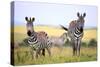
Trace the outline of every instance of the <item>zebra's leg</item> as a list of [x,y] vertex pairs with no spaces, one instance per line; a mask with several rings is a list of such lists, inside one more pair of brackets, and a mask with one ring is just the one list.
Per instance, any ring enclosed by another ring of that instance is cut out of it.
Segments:
[[74,43],[74,55],[77,55],[77,43]]
[[80,56],[80,52],[81,46],[81,39],[78,43],[78,56]]
[[34,52],[31,48],[30,54],[31,52],[32,59],[34,59]]
[[39,51],[38,54],[39,55],[41,56],[41,51]]
[[46,48],[48,52],[49,56],[51,56],[51,53],[50,48]]
[[79,39],[76,39],[75,47],[76,55],[77,57],[79,53],[79,48],[80,42],[79,44]]
[[[45,56],[45,49],[43,49],[39,51],[38,54],[39,56],[43,56],[41,55]],[[41,53],[41,51],[42,51],[42,52]]]
[[71,42],[73,53],[73,57],[75,54],[75,48],[73,43]]
[[79,49],[78,52],[79,50],[78,56],[80,56],[80,47],[79,45]]
[[45,49],[42,49],[42,55],[45,56]]
[[38,58],[38,54],[40,54],[40,49],[37,49],[36,52],[36,58]]
[[76,57],[78,54],[78,42],[79,42],[77,38],[75,45],[76,53]]
[[72,44],[71,42],[73,49],[73,55],[74,57],[76,53],[75,44],[72,40]]

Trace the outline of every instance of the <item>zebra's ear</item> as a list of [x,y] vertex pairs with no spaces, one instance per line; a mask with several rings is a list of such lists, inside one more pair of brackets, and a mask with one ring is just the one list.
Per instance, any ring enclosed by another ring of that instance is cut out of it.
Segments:
[[80,13],[78,12],[77,11],[77,16],[80,17]]
[[84,13],[83,16],[84,18],[86,15],[86,13]]
[[28,17],[25,17],[25,20],[28,21]]
[[31,22],[35,21],[35,18],[33,16],[31,19]]

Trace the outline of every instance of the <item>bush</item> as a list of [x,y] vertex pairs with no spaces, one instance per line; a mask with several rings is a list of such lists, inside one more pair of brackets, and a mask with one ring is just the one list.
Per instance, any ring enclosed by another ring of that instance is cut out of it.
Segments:
[[19,46],[28,46],[29,45],[28,42],[28,38],[26,38],[22,40],[23,41],[19,43]]
[[97,46],[97,41],[95,39],[91,39],[88,44],[88,46]]
[[[63,45],[66,46],[72,46],[70,41],[68,41]],[[83,42],[82,41],[81,46],[87,47],[89,45],[85,42]]]
[[86,42],[82,42],[82,46],[87,47],[88,46]]

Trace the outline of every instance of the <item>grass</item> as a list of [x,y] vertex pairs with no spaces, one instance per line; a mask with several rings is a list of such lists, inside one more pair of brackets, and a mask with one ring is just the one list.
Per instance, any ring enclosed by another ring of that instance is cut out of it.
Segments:
[[84,34],[83,41],[90,41],[90,39],[96,39],[97,41],[97,29],[87,29],[89,30],[85,30]]
[[[68,47],[63,47],[63,49],[59,49],[55,47],[54,47],[51,49],[52,55],[53,56],[49,57],[47,52],[46,50],[46,55],[44,58],[43,56],[38,58],[39,59],[32,59],[32,55],[30,53],[30,48],[28,47],[19,47],[15,49],[14,50],[14,57],[15,65],[20,65],[35,64],[45,64],[60,63],[75,62],[91,61],[96,61],[97,59],[97,48],[95,47],[82,47],[81,50],[81,56],[77,57],[78,56],[72,56],[72,48]],[[43,31],[47,32],[49,36],[58,36],[63,35],[61,34],[65,32],[65,31],[59,28],[55,28],[46,26],[42,27],[44,26],[36,26],[35,29],[35,31]],[[16,26],[14,29],[14,41],[18,43],[21,42],[22,42],[23,39],[27,37],[26,32],[26,28],[21,26]],[[93,38],[93,39],[97,39],[97,29],[89,29],[84,31],[84,36],[82,40],[83,41],[87,43],[89,41]]]
[[52,55],[53,56],[49,57],[47,51],[46,52],[46,56],[44,57],[42,56],[37,59],[32,59],[32,57],[30,53],[30,49],[27,47],[21,47],[16,49],[15,50],[15,54],[14,52],[15,56],[15,59],[14,57],[15,61],[15,65],[20,65],[35,64],[48,64],[61,63],[76,62],[92,61],[96,61],[97,59],[97,52],[95,47],[91,47],[87,48],[82,47],[81,51],[81,55],[79,57],[77,56],[72,56],[72,49],[69,47],[63,47],[63,49],[61,50],[55,47],[54,47],[51,49]]

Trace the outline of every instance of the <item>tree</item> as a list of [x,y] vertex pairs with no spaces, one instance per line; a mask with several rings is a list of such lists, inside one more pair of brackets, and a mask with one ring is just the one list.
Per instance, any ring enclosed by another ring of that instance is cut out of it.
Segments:
[[91,39],[88,44],[88,46],[95,46],[96,48],[97,44],[97,41],[95,39]]

